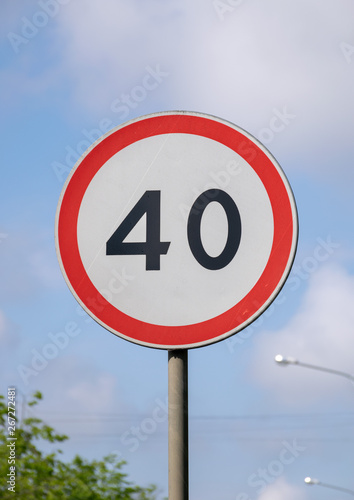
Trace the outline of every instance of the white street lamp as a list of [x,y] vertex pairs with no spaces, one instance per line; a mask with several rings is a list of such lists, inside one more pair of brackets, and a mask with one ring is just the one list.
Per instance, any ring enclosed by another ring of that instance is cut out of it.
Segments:
[[352,490],[336,486],[325,483],[322,482],[317,479],[312,478],[310,477],[306,477],[304,480],[306,484],[311,485],[320,485],[329,488],[348,493],[349,494],[354,495],[354,491]]
[[300,362],[300,361],[294,358],[289,357],[285,357],[279,354],[275,356],[275,360],[279,365],[286,366],[290,364],[296,365],[300,366],[330,373],[344,377],[352,381],[354,381],[354,376],[348,373],[336,370],[331,369],[310,364]]

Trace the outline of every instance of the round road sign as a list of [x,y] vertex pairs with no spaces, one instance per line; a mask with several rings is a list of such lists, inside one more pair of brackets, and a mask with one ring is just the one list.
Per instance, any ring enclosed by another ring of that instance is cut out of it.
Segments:
[[242,129],[222,119],[198,113],[179,111],[158,113],[137,118],[114,129],[103,136],[84,153],[71,172],[61,194],[56,217],[56,243],[59,262],[68,286],[82,307],[100,324],[118,336],[141,345],[166,349],[199,347],[224,339],[249,325],[269,306],[279,292],[288,275],[295,255],[297,240],[297,212],[291,189],[281,168],[264,146]]

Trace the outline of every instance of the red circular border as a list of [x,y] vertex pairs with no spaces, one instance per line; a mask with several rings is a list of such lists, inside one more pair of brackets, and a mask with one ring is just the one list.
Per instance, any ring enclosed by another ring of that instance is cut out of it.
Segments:
[[[240,131],[220,121],[201,115],[170,113],[171,114],[152,115],[130,123],[109,133],[88,152],[78,163],[63,192],[57,215],[57,247],[66,279],[82,304],[90,314],[112,332],[136,343],[159,348],[181,348],[205,345],[215,342],[243,328],[258,311],[262,312],[266,303],[277,288],[281,286],[286,277],[285,273],[289,262],[294,257],[293,242],[297,234],[296,215],[292,207],[288,190],[277,168],[262,149]],[[229,310],[207,321],[183,326],[165,326],[150,324],[133,318],[118,310],[101,295],[88,277],[80,256],[77,237],[77,225],[80,206],[86,190],[97,171],[115,154],[134,142],[156,135],[178,133],[193,134],[212,139],[232,149],[247,161],[261,180],[268,194],[272,206],[274,221],[274,235],[272,249],[266,266],[258,281],[246,296]]]

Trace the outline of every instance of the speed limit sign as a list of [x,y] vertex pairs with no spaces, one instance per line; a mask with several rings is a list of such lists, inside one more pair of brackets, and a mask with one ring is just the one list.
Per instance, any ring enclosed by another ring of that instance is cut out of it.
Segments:
[[116,335],[141,345],[165,349],[177,349],[199,347],[224,339],[246,327],[266,309],[278,294],[288,275],[295,255],[297,240],[297,216],[295,203],[288,181],[275,159],[255,138],[235,125],[216,117],[192,112],[177,111],[158,113],[137,118],[110,131],[89,148],[73,168],[61,194],[56,217],[56,244],[59,261],[67,284],[80,304],[96,321]]

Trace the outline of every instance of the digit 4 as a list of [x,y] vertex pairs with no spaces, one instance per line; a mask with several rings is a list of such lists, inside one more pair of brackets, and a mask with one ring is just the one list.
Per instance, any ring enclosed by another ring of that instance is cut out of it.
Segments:
[[[106,255],[146,255],[146,270],[160,270],[160,256],[167,254],[171,242],[160,242],[161,211],[161,191],[146,191],[126,217],[108,240],[106,244]],[[124,240],[140,220],[146,213],[146,242],[125,242]]]

